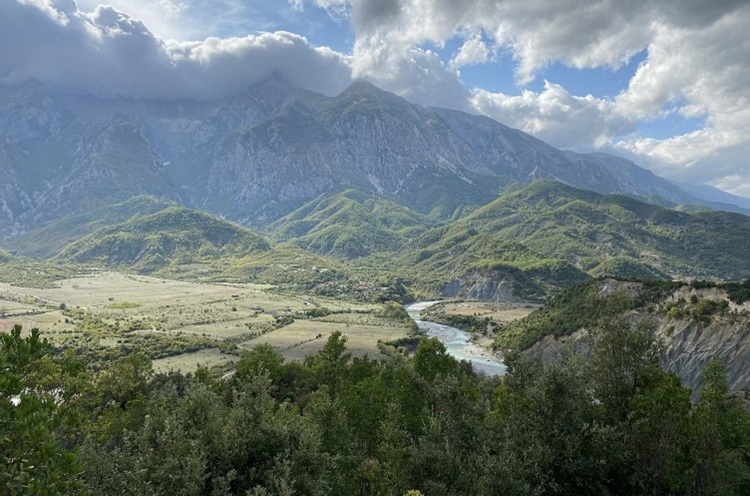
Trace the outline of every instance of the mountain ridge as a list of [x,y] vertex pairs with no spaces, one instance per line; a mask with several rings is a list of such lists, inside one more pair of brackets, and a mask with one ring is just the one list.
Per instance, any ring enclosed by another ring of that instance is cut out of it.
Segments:
[[644,198],[655,195],[673,204],[699,204],[721,209],[715,201],[705,201],[624,159],[598,154],[583,155],[556,149],[528,135],[487,118],[451,110],[421,107],[363,81],[356,81],[334,98],[291,87],[275,77],[226,99],[196,102],[165,102],[58,95],[37,84],[5,89],[0,95],[0,176],[7,186],[0,189],[0,237],[11,238],[55,218],[113,200],[121,201],[138,194],[152,194],[248,225],[264,226],[321,196],[349,188],[385,197],[435,219],[449,219],[459,211],[490,203],[508,184],[546,178],[604,193],[621,193]]
[[716,278],[734,280],[750,277],[750,268],[743,250],[750,238],[750,217],[729,212],[708,211],[690,214],[652,205],[624,195],[605,195],[568,186],[558,182],[538,180],[475,210],[457,221],[426,231],[405,245],[395,260],[399,267],[408,267],[416,285],[446,295],[490,300],[526,298],[539,299],[561,287],[596,276],[655,278]]

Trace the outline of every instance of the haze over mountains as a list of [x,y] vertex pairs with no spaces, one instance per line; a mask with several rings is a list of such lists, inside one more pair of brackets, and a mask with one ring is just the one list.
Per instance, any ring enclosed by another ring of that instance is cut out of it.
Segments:
[[527,183],[542,177],[602,193],[617,193],[639,197],[665,205],[690,204],[740,211],[748,203],[712,188],[688,188],[664,180],[626,160],[605,154],[580,154],[556,149],[530,136],[484,117],[415,105],[360,80],[333,98],[288,86],[275,77],[230,98],[200,102],[123,100],[53,94],[35,83],[0,90],[0,234],[7,239],[69,213],[143,194],[159,196],[248,225],[264,226],[321,195],[347,189],[378,195],[436,219],[447,219],[467,206],[473,208],[490,202],[511,182]]

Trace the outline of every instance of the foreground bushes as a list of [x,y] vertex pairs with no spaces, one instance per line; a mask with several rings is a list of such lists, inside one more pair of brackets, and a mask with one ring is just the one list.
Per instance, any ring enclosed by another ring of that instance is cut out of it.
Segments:
[[[750,415],[730,396],[721,364],[714,361],[706,367],[699,401],[694,404],[675,376],[659,369],[658,352],[647,328],[627,328],[623,323],[605,322],[591,340],[592,357],[586,363],[574,357],[548,368],[517,354],[506,359],[510,374],[501,380],[477,377],[466,363],[457,363],[437,340],[422,340],[412,359],[396,355],[385,360],[351,359],[342,335],[334,333],[323,350],[303,363],[286,363],[270,346],[259,346],[241,361],[232,379],[216,380],[204,369],[191,376],[152,373],[147,357],[135,352],[97,375],[73,366],[69,357],[50,357],[48,349],[18,335],[5,340],[0,351],[2,399],[2,441],[12,432],[14,446],[39,444],[39,453],[60,453],[42,465],[23,465],[25,477],[18,477],[21,453],[4,448],[0,479],[8,494],[36,494],[231,495],[403,495],[414,489],[426,495],[679,494],[750,494]],[[8,399],[21,391],[40,400],[26,405],[56,421],[33,426]],[[18,382],[20,367],[40,369],[46,371]],[[73,391],[62,402],[47,401],[61,389]]]

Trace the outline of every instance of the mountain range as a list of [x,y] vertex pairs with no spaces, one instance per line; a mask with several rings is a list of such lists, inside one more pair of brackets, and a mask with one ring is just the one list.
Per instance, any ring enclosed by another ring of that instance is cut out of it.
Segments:
[[[306,272],[302,279],[326,282],[385,272],[431,294],[458,295],[490,299],[541,298],[558,288],[599,275],[658,278],[697,277],[732,279],[750,277],[742,248],[750,243],[750,218],[743,215],[750,202],[709,187],[696,187],[667,181],[625,159],[601,153],[581,154],[561,150],[483,116],[415,105],[360,80],[333,98],[289,86],[275,77],[230,98],[202,101],[144,101],[55,94],[36,83],[0,88],[0,238],[9,251],[31,257],[111,266],[159,274],[183,271],[176,266],[209,263],[212,274],[263,275],[276,281],[289,279],[290,270]],[[341,262],[357,259],[344,277]]]
[[265,226],[323,194],[350,189],[387,198],[438,221],[492,201],[511,182],[529,183],[542,177],[596,192],[625,194],[669,205],[694,204],[741,212],[748,202],[726,203],[734,198],[712,189],[684,187],[661,178],[627,160],[604,154],[580,154],[556,149],[528,135],[481,116],[415,105],[360,80],[333,98],[295,88],[274,77],[228,99],[202,101],[142,101],[56,94],[35,83],[0,89],[0,237],[9,238],[69,213],[146,194],[164,198],[248,225]]

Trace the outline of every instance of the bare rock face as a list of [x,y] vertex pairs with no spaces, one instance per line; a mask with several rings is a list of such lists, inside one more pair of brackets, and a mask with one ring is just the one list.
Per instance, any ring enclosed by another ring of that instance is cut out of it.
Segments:
[[[739,305],[729,302],[726,291],[717,288],[695,289],[685,286],[665,300],[671,302],[691,297],[728,302],[727,311],[702,319],[686,317],[675,318],[664,315],[646,314],[642,312],[631,312],[620,317],[634,322],[646,319],[655,326],[656,337],[663,344],[662,364],[664,368],[678,375],[685,386],[695,390],[701,385],[701,372],[704,366],[716,356],[725,364],[730,390],[750,392],[750,314],[745,305]],[[585,356],[590,352],[585,339],[588,333],[586,329],[581,329],[568,336],[555,337],[551,335],[545,336],[524,352],[546,364],[561,360],[567,354],[572,353]],[[636,283],[626,283],[608,280],[602,282],[601,289],[604,293],[622,289],[634,292]]]
[[488,301],[505,302],[515,302],[520,301],[513,291],[513,277],[507,274],[497,271],[485,271],[481,272],[472,272],[463,277],[456,279],[448,284],[443,291],[443,297],[450,297],[460,296],[467,299]]
[[557,337],[550,335],[546,336],[526,350],[526,354],[540,361],[544,364],[550,364],[558,362],[568,355],[573,354],[584,356],[589,355],[589,348],[585,341],[587,333],[586,329],[581,329],[570,335]]
[[[726,366],[729,388],[734,391],[750,391],[750,319],[745,318],[740,322],[723,322],[719,321],[706,325],[693,321],[675,321],[671,319],[660,320],[658,326],[658,335],[662,338],[665,345],[662,361],[663,367],[679,376],[685,386],[695,390],[701,385],[701,370],[714,357],[718,357]],[[567,354],[573,353],[585,356],[589,351],[584,339],[587,334],[586,330],[580,330],[569,336],[556,337],[548,335],[528,349],[526,353],[546,364],[557,362]]]
[[[625,160],[605,155],[583,155],[560,151],[532,137],[486,118],[453,111],[423,108],[359,80],[334,98],[288,86],[278,79],[270,79],[230,97],[213,101],[140,101],[54,94],[37,84],[0,88],[0,234],[5,238],[69,212],[143,193],[165,197],[247,224],[265,225],[324,193],[351,188],[388,197],[426,214],[436,209],[447,217],[463,205],[479,205],[491,201],[508,181],[530,182],[541,177],[600,192],[660,196],[674,203],[702,203],[699,199]],[[477,285],[470,292],[503,299],[503,288]]]
[[700,374],[703,367],[716,355],[725,365],[730,389],[737,391],[750,391],[750,318],[744,317],[737,320],[714,319],[709,325],[694,321],[663,321],[658,327],[666,345],[663,361],[667,369],[678,374],[686,386],[694,388],[700,385]]

